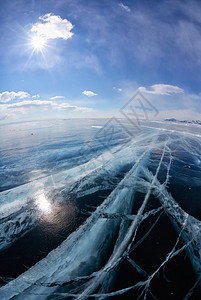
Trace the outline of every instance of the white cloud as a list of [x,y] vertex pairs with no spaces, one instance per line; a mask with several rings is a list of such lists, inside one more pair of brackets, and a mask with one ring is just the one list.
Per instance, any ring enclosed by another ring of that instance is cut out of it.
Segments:
[[42,21],[32,25],[31,32],[35,33],[36,35],[41,37],[45,39],[46,40],[51,39],[55,39],[60,38],[66,40],[72,37],[74,35],[71,31],[73,27],[72,23],[66,19],[62,19],[60,16],[51,14],[52,13],[48,13],[38,18]]
[[170,85],[164,84],[156,84],[151,86],[150,85],[151,90],[148,90],[144,87],[139,87],[140,92],[143,92],[148,94],[161,95],[169,95],[173,93],[182,93],[185,91],[177,86]]
[[124,11],[129,12],[132,10],[127,6],[122,3],[119,3],[119,5]]
[[15,99],[16,98],[22,99],[30,96],[30,94],[26,92],[21,91],[17,92],[12,92],[14,91],[10,92],[7,91],[3,92],[0,94],[0,102],[5,103],[9,102],[10,101]]
[[30,112],[33,110],[31,109],[36,109],[38,108],[47,110],[48,109],[67,110],[77,111],[84,112],[88,112],[92,111],[92,108],[76,106],[77,105],[72,105],[68,103],[63,103],[59,104],[55,102],[46,100],[42,101],[43,100],[27,100],[19,102],[10,104],[0,104],[0,105],[2,116],[6,116],[9,113],[15,112],[25,113]]
[[56,96],[49,98],[52,100],[61,99],[65,99],[65,96]]
[[124,90],[121,88],[113,87],[113,89],[119,91],[117,92],[122,92]]
[[32,100],[28,100],[26,101],[22,101],[17,103],[11,104],[6,105],[6,108],[20,108],[37,107],[42,107],[40,106],[47,107],[56,106],[57,104],[51,101]]
[[58,105],[58,108],[61,110],[68,110],[79,111],[88,112],[92,111],[92,108],[82,107],[77,106],[66,103],[61,103],[63,104]]
[[81,93],[89,97],[96,96],[97,94],[91,91],[85,91],[87,90],[84,91]]
[[34,95],[31,97],[34,99],[40,98],[40,95],[38,94]]

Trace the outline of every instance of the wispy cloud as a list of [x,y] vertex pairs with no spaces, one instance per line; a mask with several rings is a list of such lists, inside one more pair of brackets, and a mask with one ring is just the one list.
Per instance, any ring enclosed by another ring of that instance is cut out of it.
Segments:
[[139,87],[139,89],[140,91],[148,94],[161,95],[168,95],[178,93],[182,93],[185,91],[177,86],[170,85],[164,84],[156,84],[149,87],[152,89],[148,90],[144,87]]
[[201,120],[201,113],[197,112],[192,109],[179,109],[177,110],[166,110],[159,113],[159,119],[162,120],[166,119],[167,118],[174,118],[178,120]]
[[[179,86],[175,85],[161,84],[155,84],[149,87],[139,87],[138,83],[134,81],[121,81],[120,85],[123,89],[121,101],[125,101],[125,103],[135,96],[137,90],[141,92],[146,99],[158,110],[159,114],[157,115],[157,119],[174,117],[177,118],[177,112],[178,110],[178,115],[182,115],[182,112],[184,112],[187,119],[187,111],[192,112],[189,114],[189,118],[196,118],[196,113],[201,114],[201,105],[200,107],[201,99],[201,93],[195,93],[189,92],[188,88],[183,89]],[[138,99],[135,97],[136,104],[138,103]],[[171,112],[173,114],[171,117]],[[199,116],[197,115],[198,120]]]
[[132,10],[127,6],[122,3],[119,3],[119,5],[124,11],[129,12]]
[[52,100],[62,99],[65,99],[65,96],[55,96],[53,97],[49,98]]
[[30,30],[38,36],[39,36],[47,40],[50,39],[55,39],[60,38],[66,40],[72,37],[74,35],[71,31],[73,27],[72,23],[66,19],[62,19],[59,15],[56,15],[49,13],[48,13],[40,17],[39,18],[40,22],[33,24]]
[[90,97],[98,95],[99,94],[97,94],[92,91],[86,91],[86,90],[82,92],[82,94],[87,96]]
[[9,102],[10,101],[15,99],[16,98],[23,99],[31,96],[30,95],[30,94],[26,92],[22,91],[16,92],[11,91],[13,92],[4,91],[6,92],[2,92],[0,95],[0,102],[5,103]]

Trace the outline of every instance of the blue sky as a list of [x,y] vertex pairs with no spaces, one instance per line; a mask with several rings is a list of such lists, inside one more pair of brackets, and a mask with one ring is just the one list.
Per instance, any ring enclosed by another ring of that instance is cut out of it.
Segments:
[[81,0],[29,0],[8,0],[1,3],[0,38],[0,77],[1,81],[0,98],[0,122],[5,123],[24,120],[56,118],[121,116],[120,108],[139,90],[159,112],[156,118],[174,117],[181,119],[201,119],[201,1],[151,1]]

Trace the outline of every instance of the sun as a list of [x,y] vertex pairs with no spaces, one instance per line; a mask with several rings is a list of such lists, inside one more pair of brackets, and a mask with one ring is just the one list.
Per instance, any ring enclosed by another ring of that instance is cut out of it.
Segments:
[[45,40],[45,39],[39,36],[34,36],[32,39],[31,43],[34,49],[34,50],[38,52],[38,51],[42,51],[46,45]]
[[27,45],[27,50],[30,51],[30,54],[28,58],[27,65],[32,58],[36,59],[37,56],[39,62],[44,62],[47,67],[48,67],[48,64],[46,60],[46,54],[47,56],[50,48],[48,41],[48,40],[45,36],[37,34],[29,34],[28,33],[26,47]]

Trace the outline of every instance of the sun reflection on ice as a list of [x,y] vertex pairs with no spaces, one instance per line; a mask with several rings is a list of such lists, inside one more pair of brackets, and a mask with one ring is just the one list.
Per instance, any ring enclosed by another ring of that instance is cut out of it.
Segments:
[[47,214],[52,212],[52,209],[50,201],[48,200],[44,194],[40,194],[36,202],[36,204],[38,208],[42,213]]

